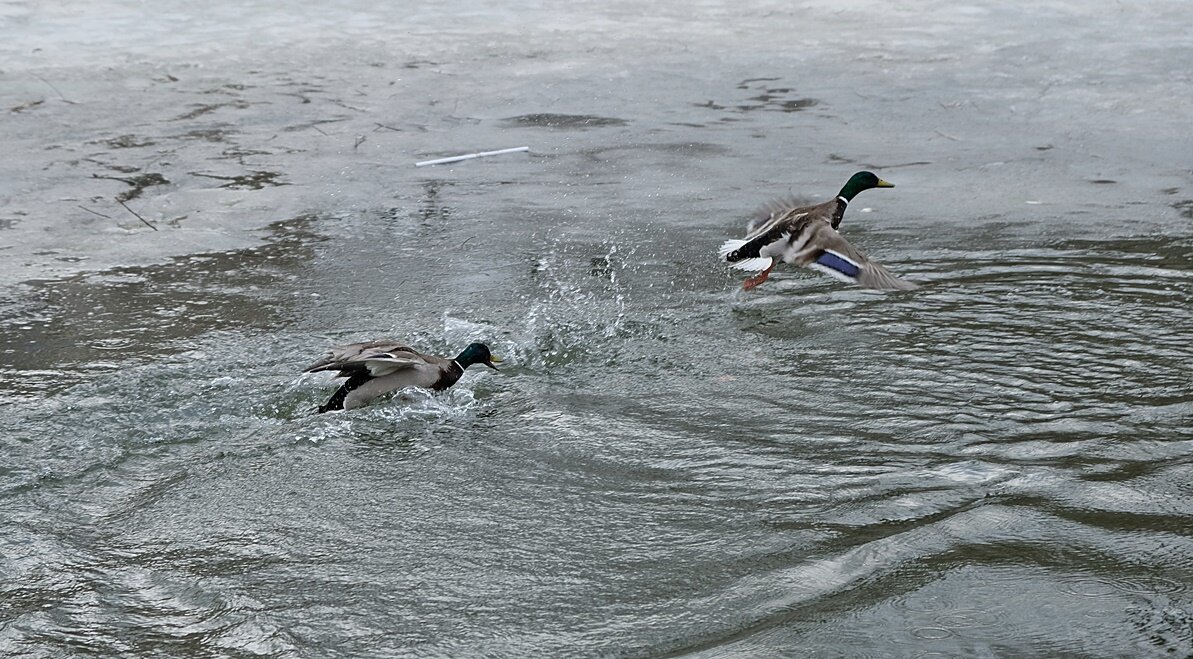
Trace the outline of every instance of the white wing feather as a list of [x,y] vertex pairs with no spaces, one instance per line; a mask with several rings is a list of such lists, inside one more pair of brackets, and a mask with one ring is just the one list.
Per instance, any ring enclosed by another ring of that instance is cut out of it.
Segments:
[[399,357],[388,353],[379,353],[377,354],[369,354],[361,356],[360,361],[364,362],[370,374],[375,377],[381,377],[408,368],[412,368],[425,363],[419,359],[403,356]]
[[722,244],[718,250],[718,254],[721,259],[725,260],[729,253],[747,244],[746,240],[731,239]]
[[773,259],[770,257],[756,257],[754,258],[745,259],[730,264],[731,268],[752,272],[765,270],[773,265]]
[[[757,257],[740,260],[729,264],[731,268],[751,272],[762,271],[772,266],[773,262],[773,258],[766,256]],[[722,244],[719,250],[719,255],[722,260],[727,260],[727,256],[735,250],[747,244],[748,240],[731,239]]]

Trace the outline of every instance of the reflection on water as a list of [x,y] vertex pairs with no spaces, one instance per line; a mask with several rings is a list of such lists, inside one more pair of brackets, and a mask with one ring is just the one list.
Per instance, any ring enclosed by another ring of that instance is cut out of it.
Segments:
[[0,353],[0,388],[21,396],[54,392],[87,378],[91,371],[110,371],[127,366],[128,360],[158,359],[165,353],[188,349],[187,341],[206,332],[231,327],[256,327],[266,331],[278,323],[284,310],[297,302],[267,289],[294,277],[295,268],[311,259],[311,244],[320,238],[308,229],[314,217],[302,217],[272,224],[266,245],[232,252],[178,257],[168,267],[130,267],[58,281],[34,282],[10,302],[0,324],[0,342],[9,347]]

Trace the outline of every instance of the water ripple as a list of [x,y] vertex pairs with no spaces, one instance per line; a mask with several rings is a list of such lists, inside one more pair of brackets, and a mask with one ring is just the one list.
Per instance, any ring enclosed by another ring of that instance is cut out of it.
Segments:
[[[334,646],[336,655],[567,652],[622,655],[850,656],[1028,654],[1043,646],[1078,654],[1123,647],[1189,648],[1182,624],[1193,555],[1190,503],[1189,270],[1158,241],[933,252],[906,269],[928,285],[910,294],[875,295],[798,273],[782,273],[755,295],[730,294],[724,272],[692,262],[708,250],[680,234],[622,228],[606,233],[536,228],[535,251],[511,242],[497,260],[467,268],[438,255],[435,290],[405,297],[402,268],[378,269],[372,286],[354,296],[351,258],[434,260],[416,249],[396,255],[352,240],[319,257],[326,289],[272,283],[306,304],[293,317],[270,305],[270,330],[257,329],[250,282],[217,277],[228,312],[250,318],[189,325],[172,297],[152,300],[159,326],[89,337],[85,354],[57,360],[10,357],[0,382],[27,377],[1,419],[0,506],[7,512],[0,552],[6,582],[0,643],[70,652],[299,654]],[[313,350],[374,335],[402,335],[441,355],[483,339],[507,360],[500,373],[472,371],[448,392],[409,391],[349,414],[310,414],[334,385],[300,372]],[[410,246],[460,243],[456,224],[415,234]],[[148,271],[103,286],[142,287],[163,277]],[[156,354],[138,342],[177,331]],[[107,299],[83,286],[78,299]]]

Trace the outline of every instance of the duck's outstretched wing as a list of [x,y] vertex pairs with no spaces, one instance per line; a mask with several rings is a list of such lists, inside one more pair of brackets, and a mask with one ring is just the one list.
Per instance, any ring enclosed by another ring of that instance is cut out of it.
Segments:
[[758,207],[751,216],[747,225],[747,234],[751,234],[764,225],[777,218],[792,211],[812,208],[808,200],[789,195],[770,200]]
[[809,209],[797,208],[789,210],[757,227],[743,240],[731,239],[722,244],[718,253],[721,259],[731,264],[731,267],[748,271],[759,271],[769,268],[774,261],[770,256],[762,254],[763,250],[774,243],[788,240],[791,236],[801,234],[809,222]]
[[[718,253],[721,259],[730,263],[730,267],[746,271],[759,271],[767,269],[773,265],[773,258],[761,256],[738,258],[737,254],[750,242],[746,240],[731,239],[722,244]],[[729,259],[732,254],[734,259]]]
[[307,368],[304,372],[314,372],[332,370],[339,371],[340,376],[345,377],[364,372],[373,377],[379,377],[400,370],[426,364],[424,357],[405,344],[390,340],[376,340],[368,342],[351,344],[331,348],[324,357]]
[[795,262],[800,265],[844,281],[875,290],[909,290],[918,288],[917,284],[898,278],[879,263],[870,259],[847,241],[827,224],[816,222],[804,228],[809,234],[802,250]]

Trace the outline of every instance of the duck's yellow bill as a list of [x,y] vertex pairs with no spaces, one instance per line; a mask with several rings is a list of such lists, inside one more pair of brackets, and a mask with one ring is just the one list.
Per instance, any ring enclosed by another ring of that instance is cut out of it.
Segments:
[[494,363],[502,363],[503,360],[499,357],[495,355],[490,355],[490,360]]
[[876,187],[883,188],[892,188],[896,186],[889,182],[882,179],[879,179]]

